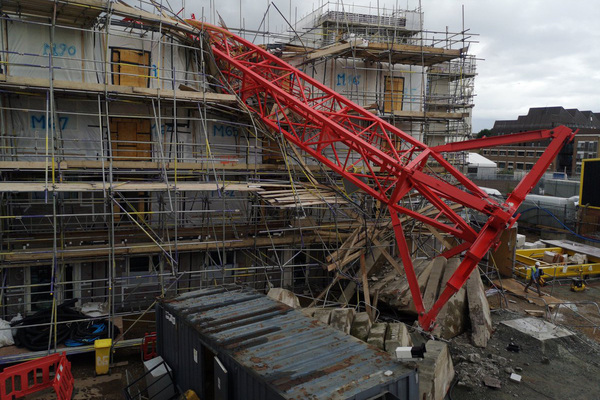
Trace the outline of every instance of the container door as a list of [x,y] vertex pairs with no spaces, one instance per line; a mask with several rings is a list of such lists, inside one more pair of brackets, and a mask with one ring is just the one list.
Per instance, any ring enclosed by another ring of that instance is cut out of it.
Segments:
[[228,389],[228,375],[227,371],[224,366],[217,357],[214,357],[214,383],[215,393],[214,400],[229,400]]

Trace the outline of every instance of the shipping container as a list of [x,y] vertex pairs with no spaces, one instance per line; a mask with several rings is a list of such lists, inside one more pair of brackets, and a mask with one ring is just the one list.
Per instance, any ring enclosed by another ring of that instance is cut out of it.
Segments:
[[345,400],[390,399],[415,400],[419,397],[416,371],[393,359],[390,355],[303,314],[254,290],[237,286],[222,286],[185,293],[171,300],[161,299],[156,306],[158,352],[174,371],[175,381],[181,390],[193,389],[203,400],[231,400],[336,399]]

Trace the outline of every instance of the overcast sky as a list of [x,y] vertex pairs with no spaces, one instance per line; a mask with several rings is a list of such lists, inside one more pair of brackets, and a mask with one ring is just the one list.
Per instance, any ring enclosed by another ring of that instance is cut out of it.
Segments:
[[[569,1],[547,0],[421,0],[421,6],[424,12],[424,22],[426,30],[459,32],[462,28],[462,5],[464,4],[465,28],[478,35],[472,38],[480,43],[471,44],[471,52],[483,60],[478,61],[473,116],[473,132],[492,127],[495,120],[506,119],[516,119],[518,115],[526,114],[529,107],[558,106],[600,112],[600,3],[592,0],[573,0]],[[240,26],[240,0],[185,0],[186,12],[188,18],[194,11],[198,19],[203,10],[208,16],[212,3],[229,26]],[[246,28],[258,26],[269,4],[269,0],[241,0],[241,9]],[[313,9],[313,2],[298,0],[273,0],[286,17],[299,18]],[[380,7],[414,9],[419,6],[418,0],[407,0],[391,1],[379,0]],[[343,3],[376,7],[377,0],[352,0]],[[277,13],[272,7],[270,11],[271,31],[283,23],[275,18]]]

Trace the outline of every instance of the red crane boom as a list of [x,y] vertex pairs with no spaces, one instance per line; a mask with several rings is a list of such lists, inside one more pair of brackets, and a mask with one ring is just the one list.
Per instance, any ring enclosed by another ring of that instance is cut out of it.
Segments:
[[[390,213],[398,247],[421,326],[425,330],[433,329],[436,316],[452,295],[460,289],[478,263],[492,247],[497,246],[503,230],[513,225],[516,219],[514,214],[526,196],[539,180],[565,143],[573,139],[574,133],[566,127],[473,140],[434,147],[428,146],[356,104],[260,47],[221,28],[194,20],[187,21],[206,33],[220,70],[223,89],[235,92],[250,110],[270,128],[374,198],[386,204]],[[443,153],[454,152],[545,139],[553,139],[539,160],[502,205],[497,203],[445,159]],[[462,242],[441,255],[448,258],[464,252],[463,260],[430,310],[425,309],[400,218],[401,213],[454,236]],[[425,216],[403,205],[402,198],[415,191],[425,198],[438,210],[434,217]],[[487,223],[477,233],[448,203],[457,203],[487,215]],[[426,169],[428,160],[438,163],[446,172],[444,177]]]

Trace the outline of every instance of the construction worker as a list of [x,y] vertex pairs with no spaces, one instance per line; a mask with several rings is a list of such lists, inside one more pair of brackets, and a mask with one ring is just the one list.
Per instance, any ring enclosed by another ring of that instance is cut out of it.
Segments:
[[530,279],[524,290],[526,292],[528,292],[528,289],[534,282],[536,286],[539,297],[543,296],[541,292],[540,286],[539,279],[542,273],[542,271],[540,267],[540,262],[536,262],[534,266],[531,267],[531,272]]

